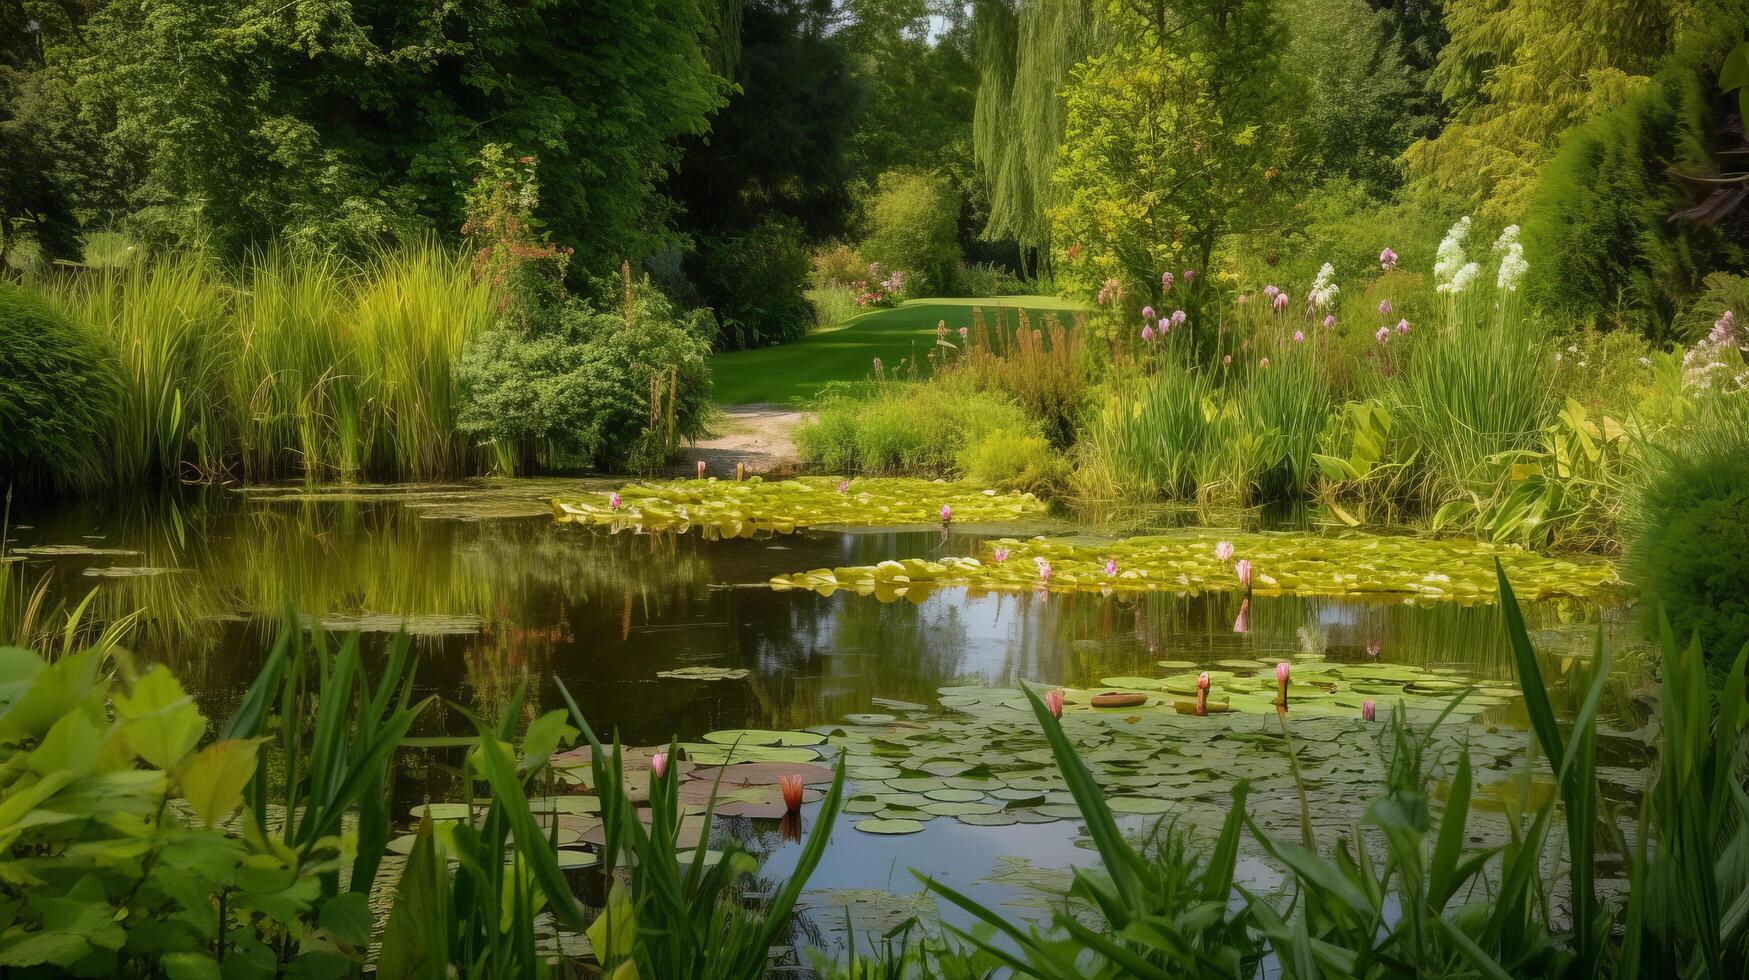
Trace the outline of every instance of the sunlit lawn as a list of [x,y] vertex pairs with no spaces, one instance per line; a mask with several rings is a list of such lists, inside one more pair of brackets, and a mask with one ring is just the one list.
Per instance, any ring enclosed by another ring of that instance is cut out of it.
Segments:
[[994,324],[997,307],[1005,308],[1011,325],[1017,308],[1025,308],[1032,316],[1077,309],[1075,302],[1043,296],[1009,296],[978,298],[933,298],[910,301],[898,307],[865,313],[832,330],[818,332],[797,343],[717,355],[712,360],[715,400],[723,405],[755,402],[800,403],[814,396],[829,382],[863,379],[870,374],[873,359],[879,356],[890,372],[904,359],[926,356],[934,342],[937,324],[944,320],[951,333],[972,323],[974,307],[983,307],[987,321]]

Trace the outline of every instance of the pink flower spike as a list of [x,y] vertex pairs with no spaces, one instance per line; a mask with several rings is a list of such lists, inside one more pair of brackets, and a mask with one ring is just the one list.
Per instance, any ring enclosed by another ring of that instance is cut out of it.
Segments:
[[1195,270],[1187,269],[1183,274],[1183,280],[1187,286],[1190,284],[1196,275]]
[[1376,705],[1374,701],[1370,700],[1364,700],[1361,709],[1361,713],[1363,720],[1370,723],[1376,721]]
[[1379,303],[1378,310],[1381,315],[1387,316],[1392,312],[1393,307],[1389,298],[1385,298]]
[[1046,693],[1043,700],[1045,705],[1054,718],[1061,719],[1064,705],[1064,693],[1060,690],[1053,690]]
[[1274,298],[1272,306],[1274,312],[1280,313],[1287,308],[1289,301],[1287,294],[1284,292],[1278,292]]
[[993,560],[997,562],[1005,562],[1008,558],[1010,553],[1006,547],[997,547],[993,553]]
[[1296,330],[1293,336],[1294,343],[1303,343],[1305,339],[1304,331]]
[[804,791],[803,777],[798,774],[787,774],[779,777],[779,784],[783,800],[788,811],[792,813],[799,811],[803,801]]
[[1141,338],[1143,342],[1152,343],[1156,337],[1150,325],[1145,324],[1141,332]]
[[1217,559],[1223,562],[1230,560],[1235,552],[1235,549],[1232,543],[1228,541],[1220,541],[1215,547],[1215,552]]
[[1269,297],[1273,300],[1281,291],[1278,286],[1271,284],[1265,286],[1263,291],[1265,295]]
[[1173,325],[1182,325],[1187,320],[1187,315],[1183,309],[1176,309],[1171,315],[1170,320]]
[[1252,564],[1249,559],[1240,559],[1235,565],[1235,573],[1242,587],[1249,591],[1252,584]]
[[1275,669],[1278,691],[1278,697],[1277,704],[1285,708],[1288,702],[1288,688],[1290,672],[1289,664],[1285,661],[1278,663]]
[[622,502],[620,494],[616,492],[609,493],[609,503],[610,509],[616,510],[620,508]]
[[838,493],[845,494],[848,492],[850,485],[848,481],[840,481],[837,487]]
[[1118,565],[1115,559],[1107,559],[1104,564],[1104,572],[1106,576],[1113,577],[1117,575],[1118,569]]
[[1210,687],[1210,680],[1207,672],[1202,672],[1197,679],[1196,686],[1197,690],[1195,712],[1199,716],[1207,715],[1207,700]]
[[1382,269],[1387,272],[1394,269],[1398,260],[1398,255],[1390,247],[1386,247],[1381,250],[1379,257],[1379,261]]
[[1405,319],[1401,319],[1395,328],[1399,335],[1407,335],[1411,329],[1409,322]]
[[1200,674],[1196,682],[1196,686],[1199,691],[1206,691],[1210,689],[1211,684],[1209,674],[1205,671]]
[[1336,325],[1337,321],[1336,317],[1332,314],[1326,316],[1323,321],[1323,324],[1326,330],[1332,329]]
[[1155,317],[1154,309],[1150,306],[1144,306],[1141,312],[1144,320],[1153,320]]
[[1174,278],[1172,272],[1162,272],[1161,281],[1162,292],[1169,292],[1172,287],[1174,282]]
[[1381,326],[1375,334],[1375,338],[1378,343],[1382,345],[1388,341],[1390,334],[1389,328]]
[[668,753],[664,752],[657,752],[652,755],[650,765],[651,770],[656,778],[660,779],[664,777],[667,767],[669,759]]
[[939,512],[941,521],[945,524],[951,521],[952,515],[951,507],[947,504],[943,504]]

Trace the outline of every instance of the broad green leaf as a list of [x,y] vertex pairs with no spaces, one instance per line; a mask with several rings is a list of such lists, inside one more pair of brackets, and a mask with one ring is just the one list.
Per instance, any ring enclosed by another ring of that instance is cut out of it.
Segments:
[[83,710],[75,710],[65,715],[51,727],[35,750],[31,752],[28,762],[31,769],[42,776],[59,771],[68,771],[81,778],[91,773],[97,766],[105,739],[104,734]]
[[206,720],[174,675],[164,666],[156,666],[134,683],[131,692],[115,694],[114,701],[117,714],[125,723],[123,733],[130,747],[151,765],[168,770],[173,769],[198,743],[205,730]]
[[[25,689],[0,717],[0,739],[15,737],[41,737],[60,719],[93,694],[101,694],[97,676],[101,661],[97,651],[86,651],[61,658],[34,673]],[[21,660],[13,658],[11,678],[16,682],[28,668]]]
[[623,884],[616,879],[612,885],[603,911],[585,932],[599,960],[604,964],[631,957],[637,932],[636,912]]
[[450,882],[433,838],[431,821],[421,821],[416,842],[408,858],[383,935],[376,970],[378,980],[446,980],[448,973],[448,938],[455,927],[449,907]]
[[201,750],[182,768],[179,779],[183,793],[190,805],[208,827],[224,822],[241,802],[243,790],[255,773],[260,739],[233,739],[214,743]]
[[579,732],[567,723],[567,712],[561,708],[540,715],[528,725],[523,738],[521,748],[523,759],[522,765],[525,770],[532,770],[544,765],[560,744],[574,738]]
[[355,948],[363,949],[369,943],[373,926],[373,919],[367,896],[364,892],[351,891],[333,897],[323,902],[319,911],[319,919],[321,926],[337,939]]

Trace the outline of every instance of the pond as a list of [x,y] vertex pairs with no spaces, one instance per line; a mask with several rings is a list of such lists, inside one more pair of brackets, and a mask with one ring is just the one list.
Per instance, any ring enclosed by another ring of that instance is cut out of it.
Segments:
[[[859,931],[938,911],[910,870],[933,875],[1017,915],[1043,912],[1033,886],[1061,883],[1063,868],[1095,859],[1017,687],[1023,680],[1070,689],[1066,724],[1128,827],[1140,833],[1166,816],[1195,831],[1220,825],[1239,780],[1249,782],[1249,810],[1265,830],[1298,836],[1302,802],[1286,752],[1296,752],[1314,822],[1324,833],[1359,820],[1383,777],[1381,725],[1360,719],[1360,699],[1403,705],[1421,722],[1463,689],[1472,692],[1442,732],[1470,746],[1482,799],[1503,798],[1523,766],[1526,734],[1511,660],[1493,604],[1257,594],[1242,611],[1238,592],[985,590],[949,585],[904,593],[771,588],[771,579],[808,570],[977,554],[986,538],[1082,533],[1056,519],[1031,515],[1022,523],[814,530],[715,539],[696,530],[643,533],[554,520],[550,496],[603,496],[617,482],[531,479],[430,486],[221,488],[132,502],[16,503],[5,552],[27,584],[47,575],[52,596],[74,605],[89,592],[100,619],[144,611],[127,644],[141,657],[171,664],[213,717],[223,717],[250,682],[288,608],[332,631],[360,630],[374,649],[402,628],[414,635],[420,688],[467,709],[495,712],[524,679],[543,708],[562,704],[549,679],[562,679],[599,733],[639,746],[676,739],[709,756],[740,731],[814,731],[846,756],[852,797],[807,895],[811,940],[841,944],[847,909]],[[1623,606],[1563,598],[1525,606],[1558,705],[1571,714],[1577,685],[1601,628],[1620,664],[1599,746],[1606,792],[1631,799],[1650,751],[1644,734],[1649,687]],[[394,790],[398,812],[455,797],[456,760],[435,751],[406,751]],[[782,877],[799,849],[766,819],[733,818],[723,826],[765,857],[764,876]],[[1180,711],[1192,678],[1207,669],[1230,712],[1200,717]],[[1104,685],[1148,694],[1143,708],[1098,712],[1086,692]],[[1290,743],[1270,703],[1279,661],[1292,664]],[[461,713],[442,705],[422,718],[420,737],[469,732]],[[819,750],[757,744],[736,757],[787,761]],[[1266,882],[1271,874],[1254,847],[1242,874]]]

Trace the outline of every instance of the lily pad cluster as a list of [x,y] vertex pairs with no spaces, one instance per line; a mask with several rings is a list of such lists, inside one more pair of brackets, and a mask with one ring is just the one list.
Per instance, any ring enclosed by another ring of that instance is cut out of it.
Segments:
[[1195,531],[1093,543],[1038,537],[1023,541],[1009,538],[986,542],[980,555],[882,562],[877,565],[819,569],[772,578],[775,589],[809,589],[825,595],[844,588],[890,601],[944,585],[986,590],[1169,592],[1243,591],[1237,562],[1249,561],[1253,593],[1343,597],[1372,596],[1424,601],[1486,602],[1496,597],[1494,561],[1501,560],[1520,597],[1543,599],[1559,597],[1599,598],[1626,592],[1612,564],[1601,560],[1576,560],[1479,542],[1375,535],[1225,534]]
[[838,525],[876,526],[941,525],[946,507],[947,523],[1000,522],[1039,518],[1045,513],[1045,505],[1030,493],[1001,493],[968,483],[908,478],[873,478],[849,480],[816,477],[769,481],[672,480],[637,483],[597,495],[554,496],[551,501],[556,520],[604,526],[613,530],[684,531],[697,527],[711,537],[748,537],[762,533],[791,533],[798,528]]

